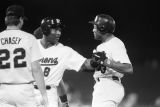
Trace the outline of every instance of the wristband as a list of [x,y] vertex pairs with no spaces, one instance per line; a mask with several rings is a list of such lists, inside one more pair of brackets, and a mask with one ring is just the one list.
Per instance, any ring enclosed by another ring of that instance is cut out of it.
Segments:
[[60,98],[60,99],[62,103],[64,103],[68,102],[67,95],[66,94],[58,97]]
[[110,66],[110,68],[113,67],[113,62],[112,61],[108,59],[106,62],[109,68]]

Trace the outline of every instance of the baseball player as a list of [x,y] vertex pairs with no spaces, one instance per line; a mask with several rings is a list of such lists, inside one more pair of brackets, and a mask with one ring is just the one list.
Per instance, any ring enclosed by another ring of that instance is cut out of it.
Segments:
[[[58,102],[57,87],[62,79],[64,72],[67,68],[67,70],[72,70],[79,71],[85,69],[92,69],[96,66],[94,65],[96,62],[90,59],[87,59],[82,56],[76,52],[76,51],[71,48],[67,46],[65,46],[61,43],[59,41],[61,34],[62,28],[63,30],[63,25],[60,20],[61,19],[50,18],[52,17],[46,17],[48,18],[44,18],[41,22],[41,26],[37,29],[35,30],[34,34],[37,38],[39,35],[39,34],[43,34],[43,38],[38,40],[38,43],[41,51],[43,55],[43,57],[40,62],[44,73],[47,92],[48,97],[49,101],[49,107],[58,107]],[[67,103],[67,96],[65,95],[61,95],[60,97],[61,101]],[[41,97],[39,94],[39,92],[36,87],[35,92],[37,95],[37,101],[40,101]]]
[[44,81],[44,77],[42,74],[42,70],[40,66],[39,61],[42,57],[41,53],[38,46],[36,39],[33,35],[23,31],[21,29],[26,18],[24,15],[24,9],[22,6],[18,5],[12,5],[8,7],[6,12],[5,23],[7,27],[6,30],[2,31],[0,34],[0,107],[37,107],[34,92],[34,87],[33,82],[35,81],[39,88],[42,96],[43,96],[43,106],[47,107],[48,103],[48,102]]
[[93,27],[94,39],[96,40],[100,40],[101,42],[101,44],[97,46],[96,50],[93,51],[98,55],[98,52],[103,52],[106,54],[106,58],[101,62],[103,69],[101,68],[96,70],[94,74],[94,78],[96,81],[94,88],[93,94],[92,107],[118,107],[118,105],[122,100],[124,96],[124,88],[122,84],[121,83],[121,79],[124,75],[125,74],[131,74],[133,71],[133,69],[130,61],[124,44],[119,38],[115,37],[113,33],[115,29],[115,22],[113,18],[109,15],[104,14],[100,14],[96,16],[94,21],[90,21],[89,23],[93,24],[94,28]]

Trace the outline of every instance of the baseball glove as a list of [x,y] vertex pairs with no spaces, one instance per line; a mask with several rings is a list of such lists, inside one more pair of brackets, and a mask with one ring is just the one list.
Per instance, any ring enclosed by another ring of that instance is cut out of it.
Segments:
[[96,62],[97,66],[95,69],[98,71],[101,71],[103,73],[105,73],[106,69],[106,68],[103,64],[104,60],[107,59],[106,54],[103,50],[102,52],[94,52],[92,55],[92,59]]

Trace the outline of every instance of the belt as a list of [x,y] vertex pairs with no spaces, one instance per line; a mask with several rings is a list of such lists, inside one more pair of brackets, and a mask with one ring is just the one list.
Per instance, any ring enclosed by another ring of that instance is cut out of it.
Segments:
[[[46,85],[46,89],[49,90],[51,89],[51,86],[50,85]],[[38,89],[38,86],[36,85],[33,86],[35,87],[33,88]]]
[[120,81],[119,77],[115,76],[112,76],[112,79],[115,80]]
[[[116,76],[113,76],[109,78],[116,81],[119,81],[120,83],[120,78]],[[98,81],[100,81],[100,78],[98,78]]]
[[35,81],[29,81],[31,82],[21,83],[0,83],[0,84],[7,85],[17,85],[30,84],[34,82]]

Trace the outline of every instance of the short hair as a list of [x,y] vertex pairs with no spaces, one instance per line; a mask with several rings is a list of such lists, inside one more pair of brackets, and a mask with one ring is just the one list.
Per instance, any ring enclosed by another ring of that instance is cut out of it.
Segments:
[[16,16],[17,18],[21,18],[20,17],[24,19],[25,20],[29,19],[24,15],[24,7],[20,5],[12,5],[8,7],[6,11],[6,16]]
[[13,25],[17,26],[20,22],[20,18],[18,18],[15,16],[6,16],[5,19],[5,25],[8,26]]

